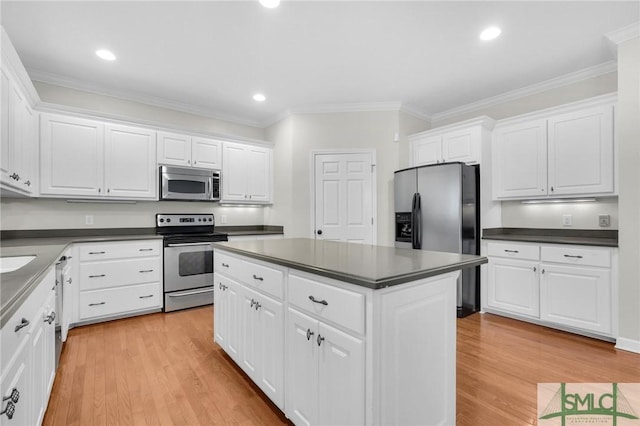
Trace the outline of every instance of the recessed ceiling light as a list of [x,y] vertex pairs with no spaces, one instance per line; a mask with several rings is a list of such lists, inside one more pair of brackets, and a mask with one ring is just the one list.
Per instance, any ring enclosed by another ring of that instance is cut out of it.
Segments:
[[259,0],[260,4],[266,8],[275,8],[279,6],[280,2],[280,0]]
[[486,41],[494,39],[498,37],[501,33],[501,29],[497,27],[489,27],[481,32],[480,37],[480,39]]
[[266,100],[266,98],[263,94],[257,93],[258,94],[254,94],[253,99],[258,102],[262,102]]
[[116,57],[111,51],[103,49],[100,49],[95,52],[97,56],[104,60],[111,61],[115,61]]

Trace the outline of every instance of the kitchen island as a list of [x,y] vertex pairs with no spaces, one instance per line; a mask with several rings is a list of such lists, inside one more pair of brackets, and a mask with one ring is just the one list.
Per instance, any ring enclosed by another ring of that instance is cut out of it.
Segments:
[[307,239],[282,239],[215,243],[214,266],[214,339],[294,424],[455,424],[456,306],[456,282],[462,269],[486,263],[485,257]]

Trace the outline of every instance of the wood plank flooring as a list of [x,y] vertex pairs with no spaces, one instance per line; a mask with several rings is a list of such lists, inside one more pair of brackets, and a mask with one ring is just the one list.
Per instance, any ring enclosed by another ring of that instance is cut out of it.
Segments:
[[[216,424],[269,425],[289,424],[284,416],[212,340],[212,306],[165,314],[154,314],[77,328],[69,332],[43,425],[212,425]],[[488,314],[476,314],[458,321],[457,384],[457,426],[500,425],[536,425],[536,386],[538,382],[640,382],[640,355],[616,350],[612,344]]]

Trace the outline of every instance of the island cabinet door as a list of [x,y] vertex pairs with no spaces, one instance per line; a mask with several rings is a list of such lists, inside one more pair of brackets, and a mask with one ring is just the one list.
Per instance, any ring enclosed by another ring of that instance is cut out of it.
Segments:
[[241,354],[242,336],[242,305],[240,285],[216,273],[214,276],[214,290],[215,294],[214,315],[214,339],[231,357],[238,365],[242,364]]
[[317,342],[319,349],[319,382],[318,425],[363,425],[365,421],[365,371],[364,358],[365,348],[364,341],[349,335],[323,323],[319,323]]
[[287,344],[286,393],[286,413],[288,418],[297,425],[310,425],[317,424],[318,414],[318,355],[317,334],[318,321],[293,309],[289,308],[287,322],[288,337]]
[[255,382],[279,408],[284,409],[284,308],[282,303],[264,296],[259,296],[256,313],[258,350],[260,357],[258,376]]
[[213,321],[214,337],[214,341],[225,350],[227,349],[227,344],[229,321],[229,310],[228,285],[227,280],[219,274],[215,272],[214,277],[214,317]]

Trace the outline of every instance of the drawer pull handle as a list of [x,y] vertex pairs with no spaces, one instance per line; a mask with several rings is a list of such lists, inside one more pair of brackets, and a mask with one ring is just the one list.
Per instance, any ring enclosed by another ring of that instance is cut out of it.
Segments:
[[309,298],[312,302],[324,305],[324,306],[328,306],[328,302],[325,300],[318,300],[313,297],[315,296],[310,295]]
[[15,411],[15,404],[11,401],[9,401],[7,405],[3,411],[1,413],[0,411],[0,415],[5,414],[6,414],[8,419],[10,420],[13,418]]
[[153,297],[153,294],[149,295],[141,296],[139,296],[140,299],[144,299]]
[[44,318],[44,322],[46,322],[49,324],[50,324],[55,320],[56,316],[55,312],[52,311],[50,315],[49,315]]
[[315,333],[313,332],[309,329],[307,329],[306,336],[308,341],[310,341],[311,335],[312,337]]
[[229,268],[229,265],[225,263],[223,263],[220,265],[226,268]]
[[100,251],[96,252],[89,252],[90,255],[104,254],[107,252],[103,251]]
[[21,323],[17,325],[16,326],[14,331],[17,332],[21,329],[28,326],[30,323],[26,318],[22,318],[21,321]]
[[98,275],[89,275],[89,278],[101,278],[106,276],[105,274],[102,274]]
[[66,282],[70,284],[72,283],[72,278],[70,277]]
[[152,269],[150,270],[141,270],[138,272],[143,273],[149,273],[155,271]]
[[564,257],[568,258],[572,258],[581,259],[584,257],[580,255],[572,255],[564,254]]
[[517,250],[511,250],[505,249],[504,252],[511,253],[519,253],[519,251]]
[[319,333],[317,337],[317,342],[318,346],[321,346],[322,341],[326,340],[324,339],[326,338],[322,337]]
[[107,303],[105,302],[100,302],[98,303],[90,303],[89,306],[97,306],[104,305]]
[[254,274],[253,273],[253,278],[256,280],[262,281],[264,280],[263,277],[259,277]]
[[155,249],[151,248],[142,248],[138,250],[141,252],[152,251]]
[[18,403],[20,397],[20,393],[17,388],[13,388],[10,395],[5,397],[3,397],[2,401],[11,400],[11,402],[16,403]]

